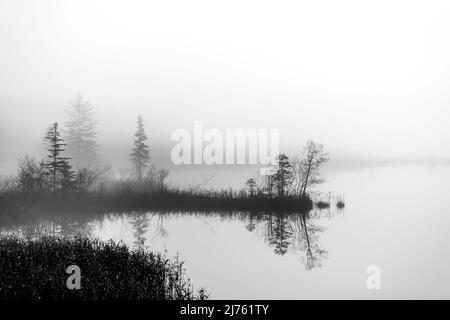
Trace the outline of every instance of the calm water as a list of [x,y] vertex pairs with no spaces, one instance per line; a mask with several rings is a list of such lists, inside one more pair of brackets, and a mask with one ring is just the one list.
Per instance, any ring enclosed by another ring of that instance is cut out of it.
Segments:
[[[326,176],[328,182],[321,186],[321,190],[345,195],[346,207],[340,211],[333,206],[330,210],[314,210],[307,214],[282,215],[235,213],[184,213],[162,214],[158,212],[111,214],[98,218],[89,217],[61,219],[53,223],[43,218],[39,220],[25,219],[21,222],[3,222],[2,232],[14,231],[30,235],[58,233],[72,234],[80,232],[98,238],[120,240],[132,246],[143,246],[175,256],[178,252],[181,259],[186,261],[186,269],[196,287],[205,286],[213,299],[249,299],[376,298],[450,298],[450,167],[410,167],[380,168],[340,172]],[[369,290],[366,285],[367,276],[366,269],[370,264],[381,267],[381,290]]]

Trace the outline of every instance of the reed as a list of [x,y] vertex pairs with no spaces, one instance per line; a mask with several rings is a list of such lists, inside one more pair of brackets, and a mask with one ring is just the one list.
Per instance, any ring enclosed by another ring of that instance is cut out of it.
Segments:
[[[13,236],[5,236],[0,238],[0,299],[53,300],[104,300],[117,299],[134,300],[138,299],[153,300],[180,300],[207,299],[208,296],[203,289],[195,292],[186,275],[182,264],[178,259],[168,259],[163,255],[139,249],[132,250],[122,243],[106,242],[80,237],[69,238],[43,237],[36,240],[28,240]],[[81,271],[81,289],[69,290],[65,282],[70,275],[66,273],[66,268],[72,265],[78,265]]]

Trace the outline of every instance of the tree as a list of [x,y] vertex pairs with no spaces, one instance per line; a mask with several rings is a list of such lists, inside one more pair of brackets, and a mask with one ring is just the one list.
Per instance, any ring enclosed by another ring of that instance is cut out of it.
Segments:
[[255,179],[251,178],[247,180],[246,183],[247,188],[250,190],[250,197],[253,197],[254,196],[254,192],[256,185]]
[[67,152],[76,166],[83,167],[90,166],[96,163],[98,159],[98,151],[99,147],[96,141],[97,135],[96,127],[97,123],[93,108],[89,102],[84,99],[82,95],[79,92],[68,106],[66,110],[70,120],[65,123],[67,128],[64,132],[67,145]]
[[46,165],[51,179],[50,184],[52,191],[55,192],[57,188],[58,180],[60,174],[65,175],[62,171],[67,170],[67,162],[69,158],[60,156],[64,149],[62,148],[66,145],[61,137],[57,121],[54,124],[50,126],[46,135],[45,138],[48,144],[48,149],[46,150],[50,153],[48,155],[49,161]]
[[137,129],[135,135],[134,148],[132,149],[131,158],[135,168],[139,182],[142,182],[142,178],[144,169],[146,168],[149,161],[150,160],[149,149],[148,145],[145,143],[148,139],[145,134],[142,116],[139,114],[137,121]]
[[47,185],[48,180],[46,166],[42,162],[38,163],[34,158],[30,158],[29,156],[25,156],[24,158],[19,160],[19,164],[18,181],[22,192],[28,193],[39,192],[43,191]]
[[274,182],[274,175],[267,175],[266,178],[266,191],[269,198],[272,198],[273,196]]
[[283,197],[287,194],[287,190],[291,183],[294,175],[293,168],[289,161],[288,157],[285,154],[281,154],[276,157],[277,162],[277,166],[276,171],[274,175],[274,180],[279,197]]
[[164,184],[165,179],[166,179],[169,174],[169,172],[167,169],[161,168],[163,169],[158,169],[156,172],[157,177],[158,181],[158,186],[159,184],[160,191],[163,191],[165,187]]
[[308,141],[303,150],[303,154],[301,159],[297,161],[295,166],[296,176],[297,181],[296,186],[298,192],[301,196],[305,196],[307,192],[308,188],[321,183],[324,181],[320,178],[320,170],[321,166],[329,160],[327,153],[325,153],[323,149],[323,145],[314,143],[313,141]]
[[93,185],[98,181],[99,177],[111,169],[112,168],[108,166],[102,169],[82,168],[78,170],[75,180],[76,180],[76,189],[80,192],[87,192],[89,188]]
[[69,162],[70,161],[64,160],[62,163],[60,170],[59,183],[62,191],[67,191],[72,190],[76,187],[75,173],[72,169],[72,167]]

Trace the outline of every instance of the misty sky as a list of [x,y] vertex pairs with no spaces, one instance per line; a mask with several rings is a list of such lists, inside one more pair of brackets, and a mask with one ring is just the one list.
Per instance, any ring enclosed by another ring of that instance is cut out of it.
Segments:
[[176,128],[191,128],[194,120],[201,120],[206,128],[280,128],[282,152],[295,153],[308,138],[320,141],[334,155],[353,157],[449,158],[450,152],[450,1],[128,1],[0,0],[0,174],[5,172],[24,154],[39,155],[41,140],[50,122],[65,122],[64,108],[77,92],[81,92],[92,104],[97,112],[102,152],[108,161],[128,161],[137,114],[143,115],[154,159],[168,161],[171,147],[170,134]]

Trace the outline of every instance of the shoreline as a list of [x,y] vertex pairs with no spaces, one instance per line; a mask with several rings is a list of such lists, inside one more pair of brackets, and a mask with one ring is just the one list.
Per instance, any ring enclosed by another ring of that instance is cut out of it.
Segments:
[[233,210],[290,213],[306,212],[311,210],[315,204],[308,196],[302,197],[285,197],[281,198],[253,197],[214,196],[204,195],[186,194],[175,192],[147,193],[127,192],[129,193],[105,194],[92,193],[74,194],[32,194],[4,195],[0,196],[0,214],[18,214],[31,211],[60,211],[89,212],[96,211],[100,212],[160,210],[167,211],[228,211]]

